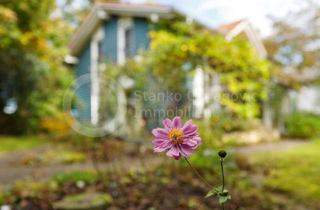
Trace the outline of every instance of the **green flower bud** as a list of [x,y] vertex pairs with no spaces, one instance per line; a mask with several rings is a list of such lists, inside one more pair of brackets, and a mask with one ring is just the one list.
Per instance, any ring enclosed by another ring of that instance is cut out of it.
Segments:
[[218,153],[218,154],[221,158],[225,158],[227,156],[227,152],[223,150],[220,150]]

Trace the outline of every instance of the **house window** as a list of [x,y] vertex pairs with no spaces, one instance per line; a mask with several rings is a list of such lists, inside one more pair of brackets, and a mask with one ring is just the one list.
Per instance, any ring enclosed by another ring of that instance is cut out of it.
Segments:
[[98,49],[98,62],[99,64],[103,63],[104,58],[103,47],[103,41],[101,40],[99,40],[97,44],[98,46],[97,45]]
[[118,57],[117,55],[118,60],[118,64],[124,64],[127,58],[131,57],[133,52],[132,53],[133,43],[133,25],[132,20],[131,18],[123,17],[119,19],[118,30],[118,52],[117,50]]
[[132,52],[133,42],[132,38],[133,38],[132,36],[133,32],[132,27],[129,27],[125,29],[125,40],[124,38],[125,42],[125,58],[128,58],[132,56]]

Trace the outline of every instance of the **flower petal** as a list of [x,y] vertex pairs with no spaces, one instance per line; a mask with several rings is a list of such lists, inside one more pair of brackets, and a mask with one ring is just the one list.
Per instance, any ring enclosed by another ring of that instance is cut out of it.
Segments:
[[[162,152],[166,151],[167,156],[172,157],[176,159],[180,159],[182,157],[191,155],[201,142],[201,139],[199,135],[197,126],[193,124],[191,120],[187,121],[183,126],[183,123],[181,117],[177,116],[172,120],[168,119],[163,120],[163,124],[164,128],[157,128],[152,130],[152,133],[155,137],[153,141],[153,148],[154,152]],[[179,139],[181,137],[183,138],[176,142],[169,140],[169,133],[177,130],[174,129],[178,129],[182,136],[179,135]]]
[[152,134],[157,138],[168,139],[168,131],[165,129],[161,128],[157,128],[152,130]]
[[183,144],[190,145],[188,146],[193,146],[201,144],[202,142],[201,138],[198,136],[194,136],[196,137],[189,138],[185,138],[183,142]]
[[194,152],[195,148],[193,148],[187,145],[180,145],[180,148],[182,156],[186,157],[189,156]]
[[180,157],[180,151],[178,147],[176,146],[175,146],[171,147],[171,148],[166,154],[168,155],[166,156],[173,157],[176,159],[179,159]]
[[155,147],[153,149],[154,152],[159,152],[157,153],[169,150],[172,146],[172,145],[169,141],[168,143],[164,143],[163,145]]
[[165,129],[170,130],[172,127],[172,121],[169,119],[164,119],[166,120],[162,120],[164,121],[162,122]]
[[192,122],[192,120],[187,121],[183,126],[182,128],[183,130],[183,132],[186,138],[187,137],[198,135],[197,134],[198,131],[197,126],[195,126]]
[[152,143],[153,143],[154,146],[160,146],[164,144],[164,143],[171,142],[169,140],[156,138],[157,139],[154,139]]
[[182,121],[180,116],[176,116],[172,121],[172,127],[177,128],[181,128],[182,126]]

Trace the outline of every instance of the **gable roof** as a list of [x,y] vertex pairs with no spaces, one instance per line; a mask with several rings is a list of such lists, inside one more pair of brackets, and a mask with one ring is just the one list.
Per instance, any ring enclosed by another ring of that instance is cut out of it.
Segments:
[[249,20],[245,19],[241,19],[236,21],[222,25],[218,27],[217,31],[225,35],[225,36],[227,40],[231,40],[242,33],[244,33],[247,37],[250,43],[257,51],[260,57],[264,58],[267,56],[267,52],[261,39],[251,24]]
[[244,19],[240,19],[229,23],[224,24],[220,26],[219,26],[217,30],[222,33],[225,34],[229,33],[230,32],[238,26],[241,22],[245,21]]
[[96,3],[91,10],[88,16],[84,20],[77,30],[75,32],[72,37],[69,46],[71,56],[72,55],[78,55],[85,44],[95,30],[98,26],[101,21],[104,20],[109,19],[111,15],[119,15],[141,17],[147,17],[152,19],[153,17],[168,18],[172,17],[173,13],[173,9],[169,6],[150,4],[141,4],[119,3]]

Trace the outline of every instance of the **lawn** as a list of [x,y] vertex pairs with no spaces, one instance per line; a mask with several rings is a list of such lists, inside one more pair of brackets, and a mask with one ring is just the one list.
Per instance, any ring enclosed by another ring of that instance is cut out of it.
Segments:
[[21,137],[13,136],[0,136],[0,153],[7,152],[16,151],[14,150],[28,149],[36,147],[46,142],[46,139],[42,137],[36,136],[19,136]]
[[264,175],[263,185],[268,191],[285,195],[301,204],[310,205],[319,209],[320,207],[320,155],[320,140],[316,140],[307,145],[303,146],[283,152],[269,152],[256,155],[251,158],[252,163],[255,169]]

